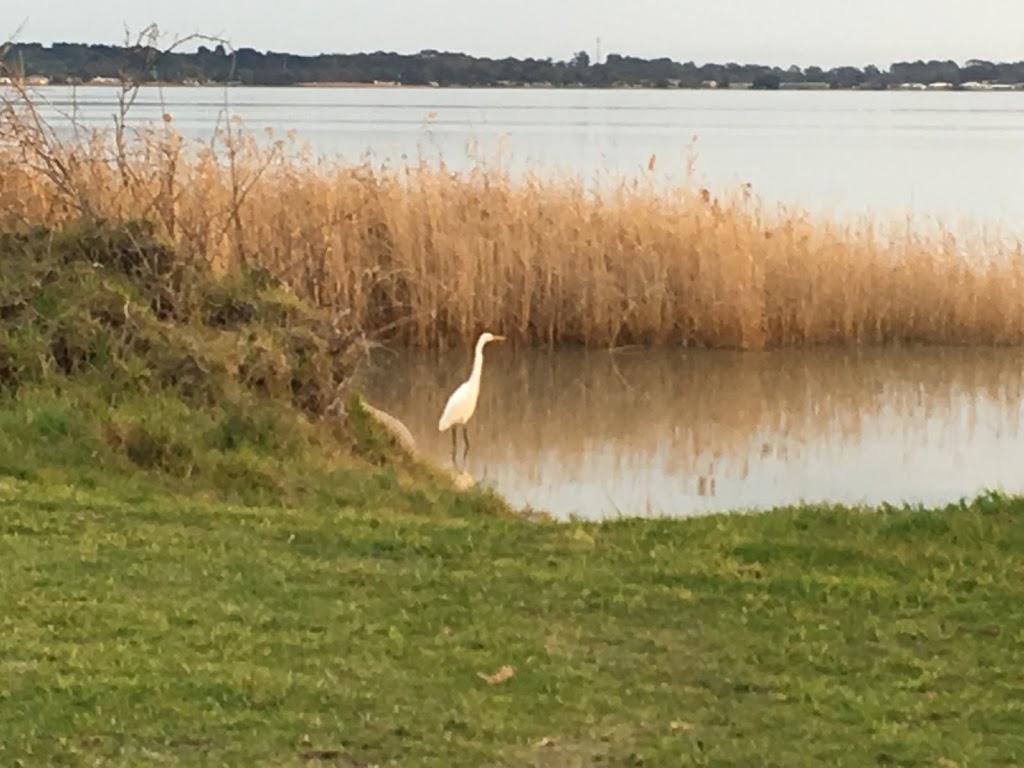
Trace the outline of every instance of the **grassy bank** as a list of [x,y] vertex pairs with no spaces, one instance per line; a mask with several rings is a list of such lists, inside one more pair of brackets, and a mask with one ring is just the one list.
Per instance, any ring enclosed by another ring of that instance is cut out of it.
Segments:
[[843,222],[765,207],[745,189],[720,195],[691,185],[661,192],[649,183],[609,180],[597,187],[575,177],[515,180],[499,167],[483,165],[463,174],[432,165],[388,169],[317,156],[288,141],[258,142],[233,120],[209,144],[190,144],[175,129],[170,114],[161,126],[113,139],[85,132],[63,139],[33,119],[28,102],[8,103],[0,128],[0,227],[53,226],[87,213],[112,219],[147,218],[179,249],[226,271],[242,263],[261,266],[319,304],[345,309],[359,327],[417,347],[469,343],[484,326],[527,344],[680,344],[749,349],[822,344],[842,345],[910,341],[941,343],[1018,344],[1024,341],[1024,253],[1019,245],[870,220]]
[[184,256],[143,223],[112,226],[100,222],[78,221],[60,229],[0,236],[0,474],[44,484],[100,486],[119,476],[119,482],[161,487],[245,503],[299,505],[316,500],[342,506],[378,499],[410,509],[441,500],[487,513],[506,510],[499,498],[484,494],[453,495],[446,477],[396,449],[368,417],[348,384],[365,351],[365,340],[343,314],[310,306],[262,270],[246,268],[219,278],[204,261]]
[[[376,503],[346,507],[313,504],[300,509],[222,504],[149,492],[47,486],[8,479],[0,481],[0,671],[0,763],[5,765],[466,766],[808,765],[1009,766],[1024,764],[1024,587],[1024,503],[997,498],[940,511],[783,510],[763,515],[585,525],[530,523],[502,516],[458,515],[442,504],[403,513]],[[513,675],[500,683],[484,680],[508,665]]]

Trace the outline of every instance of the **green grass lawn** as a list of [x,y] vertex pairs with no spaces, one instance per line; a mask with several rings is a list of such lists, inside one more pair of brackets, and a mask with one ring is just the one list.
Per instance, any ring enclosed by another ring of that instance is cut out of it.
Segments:
[[0,766],[396,766],[407,768],[627,766],[1024,766],[1024,500],[993,497],[942,510],[871,511],[810,508],[689,520],[559,524],[517,516],[492,492],[456,492],[448,476],[397,450],[346,388],[359,358],[360,329],[342,327],[344,314],[302,304],[267,274],[245,272],[218,279],[170,250],[145,226],[106,227],[87,221],[58,232],[0,233]]
[[[304,508],[241,506],[141,490],[110,492],[3,479],[0,490],[0,766],[92,765],[383,766],[518,766],[833,765],[1024,766],[1024,501],[994,498],[940,511],[864,512],[817,508],[688,520],[554,524],[454,509],[424,499],[418,511],[311,504]],[[398,487],[392,474],[381,471],[377,505]],[[506,664],[515,673],[502,683],[484,680]]]

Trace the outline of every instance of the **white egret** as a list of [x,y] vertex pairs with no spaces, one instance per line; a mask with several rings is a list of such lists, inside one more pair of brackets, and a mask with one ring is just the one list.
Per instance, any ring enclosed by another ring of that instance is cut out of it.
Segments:
[[480,390],[484,346],[491,341],[502,341],[506,338],[485,331],[478,339],[471,373],[469,378],[454,391],[448,400],[439,421],[438,428],[440,432],[452,428],[452,456],[453,464],[457,464],[457,427],[461,425],[465,444],[462,462],[465,462],[469,449],[469,443],[466,425],[475,411]]

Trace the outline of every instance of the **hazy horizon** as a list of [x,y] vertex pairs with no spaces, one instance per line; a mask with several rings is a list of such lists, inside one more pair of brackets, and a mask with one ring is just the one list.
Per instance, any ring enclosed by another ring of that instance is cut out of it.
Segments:
[[993,61],[1021,61],[1024,56],[1019,30],[1024,11],[1018,0],[979,0],[969,7],[960,0],[905,0],[897,7],[884,0],[864,0],[856,5],[836,0],[722,0],[714,5],[664,0],[635,0],[629,7],[606,0],[529,0],[484,11],[470,0],[431,0],[408,6],[400,0],[357,1],[298,0],[285,4],[263,0],[251,0],[244,15],[205,0],[180,0],[172,9],[140,9],[138,0],[96,0],[88,5],[66,0],[0,0],[0,12],[11,28],[0,30],[0,35],[9,36],[22,24],[19,42],[123,44],[125,24],[134,32],[155,21],[164,34],[163,43],[195,31],[224,38],[234,47],[308,55],[384,51],[412,54],[424,49],[447,50],[476,56],[567,59],[581,49],[596,57],[599,37],[601,58],[613,53],[649,58],[666,57],[679,61],[834,67],[844,65],[886,67],[896,61],[983,59]]

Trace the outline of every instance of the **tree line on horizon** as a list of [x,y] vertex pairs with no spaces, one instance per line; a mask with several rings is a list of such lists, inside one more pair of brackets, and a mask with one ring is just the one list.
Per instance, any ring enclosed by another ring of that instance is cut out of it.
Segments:
[[201,44],[195,51],[160,51],[152,47],[73,43],[16,43],[7,48],[6,64],[27,76],[41,76],[56,84],[86,82],[98,78],[128,78],[140,82],[200,83],[285,86],[303,83],[399,83],[405,85],[476,86],[541,85],[587,87],[726,87],[743,84],[766,90],[800,84],[842,89],[884,89],[901,85],[947,83],[954,87],[971,82],[1010,85],[1024,83],[1024,61],[1005,63],[971,59],[962,66],[953,60],[894,62],[889,68],[845,66],[825,69],[816,66],[787,68],[755,64],[678,62],[666,57],[650,59],[610,53],[602,62],[593,62],[586,51],[580,51],[565,60],[474,57],[467,54],[426,49],[414,54],[377,51],[368,53],[301,55],[242,48],[233,51],[220,44],[210,47]]

